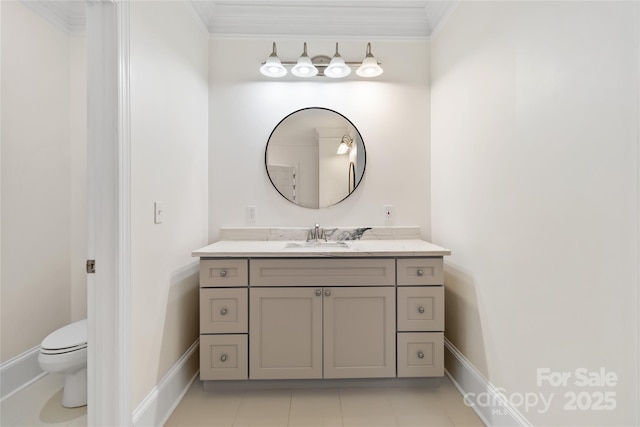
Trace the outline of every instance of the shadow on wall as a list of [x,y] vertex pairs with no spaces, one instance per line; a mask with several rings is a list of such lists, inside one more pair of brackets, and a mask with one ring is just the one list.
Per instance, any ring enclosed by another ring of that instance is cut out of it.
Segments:
[[[159,382],[187,351],[199,337],[199,262],[197,261],[174,271],[170,279],[170,285],[166,308],[162,342],[160,352],[160,359],[158,377]],[[195,369],[200,368],[196,365]]]
[[[473,276],[467,271],[456,265],[445,262],[445,336],[483,375],[488,378],[487,365],[481,321],[478,309],[478,303]],[[450,352],[445,351],[445,367],[454,378],[458,377],[455,369],[457,365],[451,359]]]

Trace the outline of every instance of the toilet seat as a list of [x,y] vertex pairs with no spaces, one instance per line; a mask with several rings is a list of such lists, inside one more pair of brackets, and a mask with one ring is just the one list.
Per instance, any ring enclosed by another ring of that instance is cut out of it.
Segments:
[[78,346],[77,346],[61,349],[49,349],[41,348],[41,353],[49,355],[52,355],[63,354],[77,351],[88,348],[86,344]]
[[70,324],[51,333],[42,341],[41,348],[41,353],[51,355],[68,353],[81,350],[87,348],[87,319],[83,319],[83,320]]

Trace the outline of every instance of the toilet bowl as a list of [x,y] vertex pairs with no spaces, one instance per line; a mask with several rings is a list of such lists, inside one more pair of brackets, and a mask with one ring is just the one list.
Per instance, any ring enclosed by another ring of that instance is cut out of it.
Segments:
[[49,334],[42,342],[38,358],[38,362],[43,370],[50,373],[59,373],[65,375],[65,382],[62,401],[62,405],[69,408],[87,405],[87,320],[85,319],[65,326]]

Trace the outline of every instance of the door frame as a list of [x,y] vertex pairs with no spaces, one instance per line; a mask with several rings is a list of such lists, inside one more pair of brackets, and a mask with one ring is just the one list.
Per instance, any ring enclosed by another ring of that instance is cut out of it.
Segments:
[[129,81],[129,5],[127,1],[107,0],[87,0],[86,5],[88,96],[88,258],[95,260],[95,274],[88,274],[87,283],[88,347],[88,426],[116,425],[121,426],[132,426],[132,415],[130,397],[130,363],[131,359],[130,336],[130,225],[131,211]]

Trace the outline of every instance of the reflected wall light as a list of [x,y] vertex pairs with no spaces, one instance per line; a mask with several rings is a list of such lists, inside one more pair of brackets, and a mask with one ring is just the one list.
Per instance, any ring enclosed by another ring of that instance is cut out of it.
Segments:
[[351,68],[357,68],[356,74],[361,77],[367,78],[379,76],[383,73],[383,69],[371,53],[371,44],[367,42],[366,57],[362,62],[346,62],[340,55],[338,51],[338,43],[336,43],[336,50],[334,56],[330,57],[325,55],[317,55],[310,58],[307,52],[307,43],[303,43],[303,53],[296,62],[290,61],[282,61],[277,57],[276,44],[274,41],[273,46],[273,51],[266,61],[261,64],[260,71],[264,76],[276,78],[285,76],[287,72],[286,66],[292,66],[291,70],[292,74],[298,77],[306,78],[316,76],[324,76],[336,79],[345,77],[351,74]]
[[352,146],[353,142],[353,140],[350,136],[345,134],[342,138],[342,139],[337,150],[336,154],[340,155],[341,154],[347,154],[350,150]]

